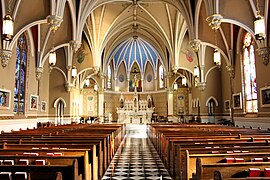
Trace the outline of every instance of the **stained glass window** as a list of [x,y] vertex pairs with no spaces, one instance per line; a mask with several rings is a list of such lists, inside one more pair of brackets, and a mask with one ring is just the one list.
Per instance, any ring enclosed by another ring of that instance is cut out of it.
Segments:
[[110,64],[108,67],[107,74],[107,88],[110,89],[111,89],[111,87],[112,81],[111,83],[112,77],[112,72]]
[[258,112],[257,97],[257,91],[256,76],[255,57],[254,52],[254,48],[251,34],[250,33],[246,33],[246,35],[244,37],[243,57],[243,66],[244,86],[245,97],[246,107],[246,112],[250,113],[254,112]]
[[159,68],[159,88],[164,88],[164,69],[162,65],[160,65]]
[[27,49],[26,38],[24,34],[22,34],[18,39],[16,53],[16,65],[15,78],[14,97],[14,113],[17,114],[23,114],[25,109],[25,87],[26,75],[27,55]]

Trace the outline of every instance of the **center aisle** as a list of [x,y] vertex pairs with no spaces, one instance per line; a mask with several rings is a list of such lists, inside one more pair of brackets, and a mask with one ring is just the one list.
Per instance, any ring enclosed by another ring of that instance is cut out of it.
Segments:
[[144,179],[148,180],[163,179],[173,179],[169,175],[158,155],[154,147],[151,142],[147,137],[146,130],[146,125],[127,124],[126,129],[127,135],[122,145],[118,150],[113,159],[110,165],[102,179],[104,180],[113,179],[121,180],[124,179],[133,179],[137,180]]

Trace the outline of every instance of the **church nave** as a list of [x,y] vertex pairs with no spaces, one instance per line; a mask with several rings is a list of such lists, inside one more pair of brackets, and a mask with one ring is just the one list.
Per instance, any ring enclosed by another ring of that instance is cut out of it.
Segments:
[[158,155],[154,147],[151,142],[148,138],[146,134],[146,125],[128,124],[126,128],[126,137],[121,146],[118,150],[104,176],[102,179],[104,180],[111,179],[115,179],[119,180],[124,179],[134,179],[138,180],[143,179],[151,180],[158,179],[173,179],[169,175]]

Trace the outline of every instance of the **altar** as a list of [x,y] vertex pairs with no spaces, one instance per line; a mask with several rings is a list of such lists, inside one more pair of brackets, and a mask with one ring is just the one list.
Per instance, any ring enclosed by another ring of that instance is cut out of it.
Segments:
[[147,96],[147,99],[143,100],[142,100],[138,98],[138,94],[135,92],[134,96],[132,100],[125,100],[124,96],[122,95],[121,94],[120,101],[120,107],[117,107],[118,121],[120,123],[132,123],[137,124],[150,122],[151,121],[152,113],[154,112],[154,108],[152,105],[152,100],[150,95]]

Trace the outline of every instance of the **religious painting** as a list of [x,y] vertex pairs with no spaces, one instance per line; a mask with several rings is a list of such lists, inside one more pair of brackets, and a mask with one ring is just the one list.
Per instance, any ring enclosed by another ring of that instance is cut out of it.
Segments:
[[260,89],[260,93],[261,107],[270,107],[270,86],[266,87]]
[[225,100],[224,105],[224,109],[225,111],[229,111],[230,109],[230,100]]
[[125,78],[123,74],[120,74],[119,77],[119,82],[124,82]]
[[236,109],[242,109],[242,100],[241,93],[235,93],[237,94],[233,94],[233,108]]
[[89,95],[91,96],[87,96],[87,115],[93,115],[94,113],[95,108],[95,104],[94,100],[95,100],[93,95]]
[[186,58],[188,62],[192,62],[193,60],[193,54],[192,50],[190,50],[188,49],[185,54],[186,56]]
[[41,101],[41,110],[42,112],[46,112],[46,101]]
[[30,95],[30,110],[38,110],[38,96],[36,95]]
[[152,80],[152,76],[153,75],[149,74],[147,76],[147,82],[151,82]]
[[10,109],[10,96],[11,92],[7,90],[1,89],[0,90],[0,109]]

